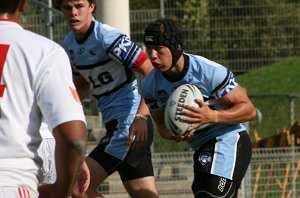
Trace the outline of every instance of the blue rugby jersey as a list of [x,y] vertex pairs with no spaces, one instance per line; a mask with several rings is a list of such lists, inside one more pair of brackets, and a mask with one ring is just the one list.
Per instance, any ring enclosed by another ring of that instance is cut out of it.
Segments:
[[93,29],[84,41],[80,42],[76,40],[74,32],[70,32],[66,37],[63,43],[63,46],[69,56],[72,65],[85,79],[91,83],[91,92],[93,96],[97,98],[99,111],[101,112],[104,123],[106,123],[110,120],[136,113],[140,100],[140,96],[138,93],[137,82],[134,77],[132,69],[134,63],[142,51],[140,47],[139,47],[120,31],[108,25],[99,22],[93,19],[94,26]]
[[[174,89],[183,84],[194,84],[199,88],[205,101],[207,101],[212,109],[225,109],[227,107],[219,103],[217,100],[232,91],[238,84],[235,79],[233,73],[223,66],[219,64],[200,56],[185,53],[186,57],[188,57],[188,66],[187,73],[180,79],[176,81],[170,81],[164,77],[162,73],[155,69],[152,70],[142,81],[142,95],[145,99],[147,104],[152,111],[164,110],[166,105],[166,101],[173,91]],[[203,129],[192,137],[188,142],[193,150],[197,150],[202,144],[211,139],[227,133],[237,133],[246,129],[242,124],[219,124],[219,123]]]

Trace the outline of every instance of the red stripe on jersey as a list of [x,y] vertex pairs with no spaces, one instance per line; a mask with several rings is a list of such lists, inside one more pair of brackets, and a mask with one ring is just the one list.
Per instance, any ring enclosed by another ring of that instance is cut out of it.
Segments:
[[24,188],[18,187],[19,198],[30,198],[30,191],[28,189]]
[[140,54],[133,65],[133,68],[137,68],[141,66],[147,59],[147,55],[146,55],[145,51],[142,50]]
[[72,95],[75,100],[75,101],[80,102],[80,98],[77,92],[77,90],[71,87],[69,87],[70,92],[71,90]]
[[22,194],[22,190],[19,186],[18,188],[19,197],[22,198],[23,198]]
[[2,77],[4,65],[6,60],[7,53],[9,48],[9,45],[0,44],[0,97],[3,97],[4,91],[6,86],[3,84],[1,84]]

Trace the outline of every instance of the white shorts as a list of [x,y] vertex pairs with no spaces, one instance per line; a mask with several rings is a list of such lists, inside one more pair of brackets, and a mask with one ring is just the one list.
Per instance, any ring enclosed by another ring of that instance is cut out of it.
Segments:
[[43,165],[41,169],[42,174],[41,177],[42,178],[41,183],[44,184],[51,184],[55,182],[56,178],[55,158],[54,151],[55,153],[55,139],[53,138],[43,138],[42,142],[39,148],[38,149],[38,153],[40,157],[41,157],[43,161]]
[[38,198],[38,195],[33,192],[30,191],[30,190],[23,187],[9,187],[1,186],[0,189],[0,198]]

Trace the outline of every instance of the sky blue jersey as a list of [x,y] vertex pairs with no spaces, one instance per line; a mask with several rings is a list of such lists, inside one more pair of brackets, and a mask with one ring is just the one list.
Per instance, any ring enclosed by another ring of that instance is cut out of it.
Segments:
[[[145,99],[147,104],[152,111],[164,110],[166,105],[166,101],[173,91],[179,86],[183,84],[192,84],[197,86],[200,90],[204,99],[212,109],[225,109],[228,107],[218,102],[217,99],[221,98],[236,88],[238,84],[235,79],[234,74],[225,67],[219,64],[200,56],[184,53],[187,69],[185,75],[175,81],[166,78],[162,73],[155,69],[152,70],[142,81],[142,95]],[[226,133],[237,133],[245,130],[245,127],[241,124],[215,124],[198,132],[188,141],[192,149],[196,150],[204,143],[208,140],[217,137]]]
[[80,73],[91,85],[91,94],[97,99],[99,111],[101,112],[104,123],[106,123],[111,120],[136,113],[140,100],[140,95],[138,94],[137,81],[135,80],[134,73],[132,69],[135,62],[143,50],[139,47],[120,31],[108,25],[99,22],[93,19],[93,27],[87,36],[87,37],[80,41],[76,40],[74,32],[70,32],[66,37],[63,43],[63,46],[67,53],[76,75],[76,72]]

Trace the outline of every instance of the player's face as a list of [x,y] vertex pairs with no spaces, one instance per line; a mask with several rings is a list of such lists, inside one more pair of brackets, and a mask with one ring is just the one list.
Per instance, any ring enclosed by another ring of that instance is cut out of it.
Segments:
[[93,14],[94,8],[95,10],[95,5],[88,2],[88,0],[63,0],[61,5],[61,9],[64,15],[64,18],[66,22],[70,29],[74,31],[79,38],[81,37],[79,36],[84,36],[85,34],[88,30],[92,20]]
[[169,70],[172,65],[172,54],[169,48],[164,46],[149,45],[147,48],[148,55],[154,67],[160,71],[161,72],[165,72]]

